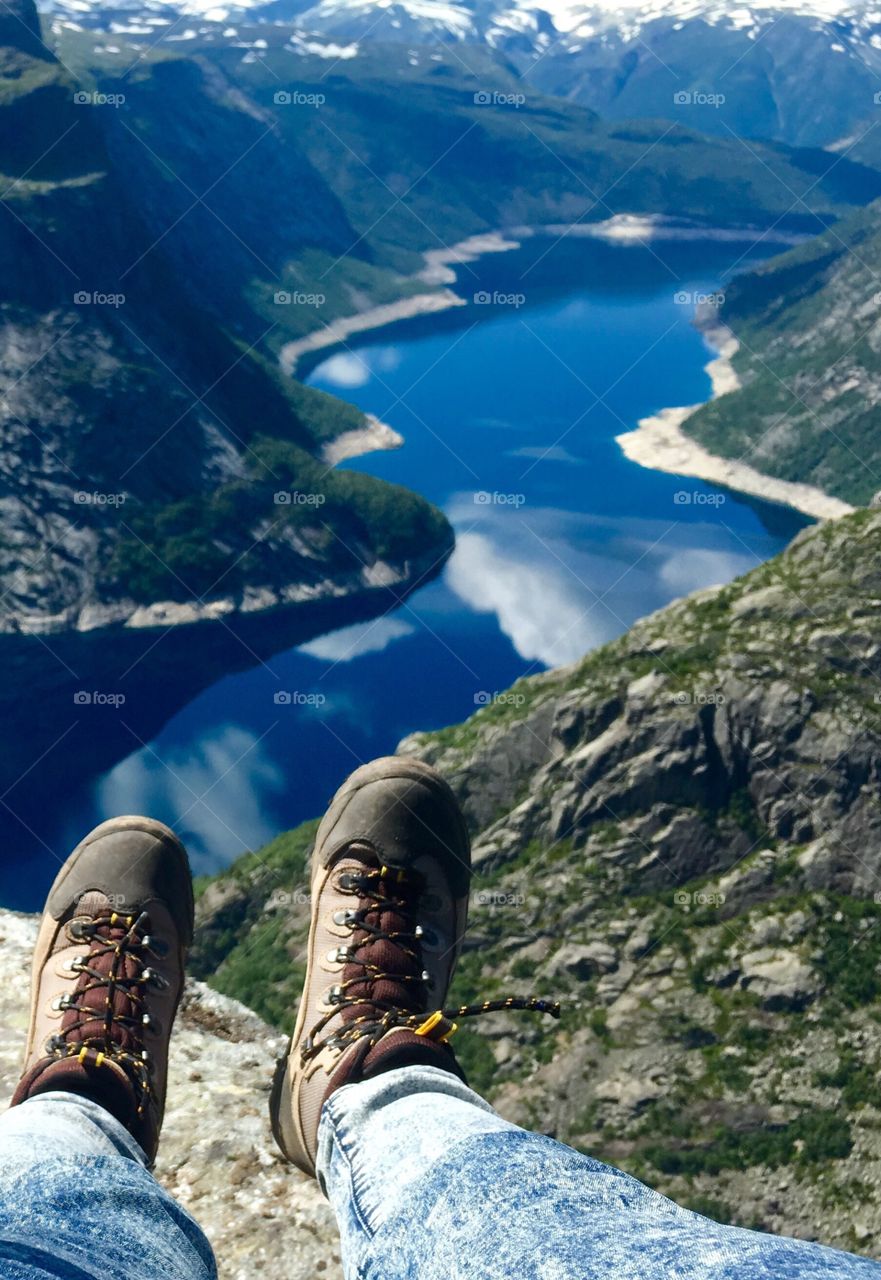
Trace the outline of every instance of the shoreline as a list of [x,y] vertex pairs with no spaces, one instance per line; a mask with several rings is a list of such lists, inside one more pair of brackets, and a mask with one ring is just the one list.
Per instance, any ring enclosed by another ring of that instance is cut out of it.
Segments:
[[459,277],[454,268],[477,260],[485,255],[512,251],[521,248],[523,240],[545,236],[592,238],[620,244],[636,244],[650,240],[742,242],[751,238],[781,245],[797,244],[809,237],[802,234],[782,232],[754,227],[712,227],[669,218],[665,215],[641,215],[622,213],[601,221],[576,225],[540,224],[476,233],[449,247],[423,251],[423,268],[407,279],[430,286],[445,286],[428,293],[417,293],[338,318],[327,325],[282,345],[278,357],[281,368],[288,376],[295,376],[301,358],[345,343],[347,338],[383,328],[395,323],[470,305],[469,300],[451,289]]
[[[281,347],[278,358],[283,371],[290,376],[294,376],[299,362],[303,357],[344,343],[348,337],[382,328],[394,323],[469,305],[468,300],[446,287],[430,293],[418,293],[339,318],[299,339],[292,340]],[[471,236],[452,246],[438,250],[428,250],[423,253],[424,266],[410,279],[423,284],[450,286],[458,280],[458,274],[452,267],[470,263],[489,253],[506,252],[520,247],[520,241],[510,239],[500,232],[492,231]]]
[[622,213],[601,221],[573,224],[548,224],[513,228],[510,234],[521,239],[544,235],[549,236],[600,239],[608,243],[635,244],[659,240],[686,241],[741,242],[755,236],[756,244],[763,242],[791,246],[801,243],[810,237],[803,233],[778,231],[773,228],[765,230],[752,226],[733,227],[707,226],[669,218],[665,215],[641,215]]
[[[745,463],[713,454],[683,431],[683,423],[703,405],[696,405],[666,408],[639,421],[635,429],[617,436],[615,441],[628,459],[648,469],[700,480],[773,503],[790,507],[817,520],[838,519],[853,512],[856,508],[814,486],[768,476]],[[740,346],[733,333],[724,324],[704,325],[701,330],[705,340],[717,352],[704,368],[711,380],[711,399],[739,389],[740,380],[731,360]]]
[[367,413],[365,417],[365,427],[345,432],[325,444],[322,453],[322,460],[330,466],[335,466],[342,462],[371,452],[392,450],[402,447],[405,441],[401,434],[372,414]]

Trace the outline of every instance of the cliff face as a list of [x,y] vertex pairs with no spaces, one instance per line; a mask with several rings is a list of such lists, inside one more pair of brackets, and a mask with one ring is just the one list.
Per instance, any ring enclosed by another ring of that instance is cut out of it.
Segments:
[[[452,535],[442,515],[415,496],[367,477],[330,472],[321,457],[324,442],[366,424],[359,410],[289,380],[182,286],[179,268],[164,252],[164,233],[178,215],[171,207],[164,227],[143,218],[136,190],[106,148],[100,116],[119,109],[117,97],[77,84],[41,41],[34,7],[22,0],[0,28],[0,171],[4,175],[0,235],[0,598],[0,632],[88,631],[121,623],[146,627],[258,612],[384,585],[410,586],[412,560],[444,558]],[[226,139],[233,160],[241,138]]]
[[[866,511],[803,532],[783,555],[728,586],[677,602],[574,666],[520,682],[461,726],[407,740],[400,749],[434,762],[448,775],[464,803],[475,838],[475,876],[468,943],[455,993],[464,999],[513,993],[559,995],[565,1007],[559,1030],[514,1015],[456,1036],[472,1079],[510,1117],[626,1167],[676,1197],[722,1219],[808,1236],[881,1255],[881,1118],[875,1085],[881,1040],[877,1011],[881,978],[881,512]],[[234,867],[202,893],[196,966],[220,989],[243,997],[281,1024],[295,1011],[307,912],[308,826]]]
[[[207,1233],[217,1255],[221,1280],[245,1280],[256,1273],[270,1280],[314,1280],[315,1275],[338,1276],[338,1244],[333,1216],[317,1185],[281,1159],[270,1133],[267,1105],[275,1054],[282,1048],[282,1039],[246,1008],[194,982],[187,989],[172,1044],[168,1105],[156,1175],[181,1203],[194,1214]],[[0,1093],[8,1100],[17,1082],[27,1023],[30,954],[36,936],[37,918],[0,911]]]

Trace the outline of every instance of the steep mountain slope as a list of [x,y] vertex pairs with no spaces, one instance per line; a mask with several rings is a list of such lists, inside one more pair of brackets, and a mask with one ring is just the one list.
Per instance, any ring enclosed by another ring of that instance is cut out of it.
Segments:
[[742,388],[713,401],[687,419],[683,429],[717,454],[740,459],[765,473],[790,480],[805,481],[855,504],[866,503],[881,486],[881,408],[881,206],[876,204],[818,238],[732,280],[716,313],[733,331],[741,345],[733,360]]
[[105,107],[76,85],[40,43],[32,6],[18,0],[18,11],[6,10],[0,55],[0,164],[3,174],[3,229],[0,237],[3,479],[0,495],[2,631],[46,631],[132,620],[141,625],[163,621],[149,612],[159,602],[181,602],[181,620],[242,607],[248,610],[410,578],[409,559],[442,556],[452,537],[442,516],[416,497],[364,477],[331,473],[320,459],[322,442],[365,423],[361,412],[291,382],[239,339],[229,336],[183,294],[154,234],[140,221],[134,192],[108,159],[96,118]]
[[[877,1010],[881,964],[881,684],[881,512],[872,510],[804,531],[784,554],[727,587],[677,602],[573,666],[520,682],[461,726],[407,740],[400,748],[441,766],[463,800],[476,841],[471,929],[455,992],[462,999],[516,992],[561,995],[565,1011],[559,1030],[510,1015],[456,1036],[473,1079],[508,1115],[617,1162],[716,1217],[813,1236],[881,1256],[881,1146],[876,1082],[881,1036]],[[314,828],[307,824],[201,887],[196,969],[220,989],[248,1000],[278,1025],[291,1025],[301,972],[308,905],[307,857]]]
[[58,30],[72,27],[107,33],[114,44],[135,46],[202,38],[260,52],[280,24],[294,29],[290,47],[297,53],[352,63],[372,48],[395,46],[410,51],[451,47],[457,60],[472,67],[478,50],[488,51],[499,66],[509,66],[535,90],[573,99],[614,119],[651,116],[677,120],[721,136],[770,137],[796,145],[825,145],[870,127],[881,62],[879,13],[868,0],[776,0],[733,6],[713,0],[664,0],[651,6],[586,0],[524,0],[500,5],[484,0],[398,0],[377,5],[368,0],[261,0],[215,5],[205,0],[125,0],[109,5],[70,0],[45,0]]

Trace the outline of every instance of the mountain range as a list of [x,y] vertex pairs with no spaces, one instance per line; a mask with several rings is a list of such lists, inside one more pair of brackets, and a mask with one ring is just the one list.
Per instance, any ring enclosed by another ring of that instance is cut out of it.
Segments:
[[255,3],[184,0],[99,4],[94,0],[48,0],[45,9],[59,34],[79,28],[108,37],[103,47],[146,48],[158,42],[178,48],[203,39],[259,56],[275,31],[284,30],[293,53],[324,58],[327,67],[355,61],[377,46],[397,45],[418,59],[421,50],[447,48],[461,65],[479,71],[478,50],[522,79],[532,92],[558,95],[587,106],[612,119],[651,117],[671,119],[723,137],[771,138],[795,145],[848,146],[877,127],[877,94],[881,86],[881,16],[872,4],[817,0],[790,0],[729,6],[714,0],[667,0],[650,5],[553,0],[495,4],[482,0],[400,0],[379,6],[367,0],[324,0],[316,5],[299,0],[259,0]]

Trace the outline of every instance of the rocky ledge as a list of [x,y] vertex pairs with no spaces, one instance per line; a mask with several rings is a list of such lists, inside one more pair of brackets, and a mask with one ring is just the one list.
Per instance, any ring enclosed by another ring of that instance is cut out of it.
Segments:
[[[274,1062],[285,1040],[242,1005],[194,981],[188,985],[172,1044],[168,1104],[156,1173],[159,1179],[200,1222],[215,1249],[221,1280],[250,1280],[256,1273],[268,1280],[314,1280],[318,1275],[333,1280],[341,1275],[335,1220],[316,1183],[282,1160],[271,1136],[267,1107]],[[37,927],[36,918],[2,910],[0,920],[0,1091],[8,1099],[17,1083],[27,1024],[30,960]]]

